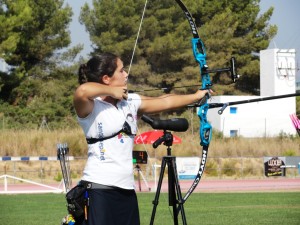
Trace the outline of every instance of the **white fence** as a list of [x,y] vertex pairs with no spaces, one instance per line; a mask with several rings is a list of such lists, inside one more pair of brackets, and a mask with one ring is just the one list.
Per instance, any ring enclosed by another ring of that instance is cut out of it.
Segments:
[[[62,182],[60,165],[57,156],[53,157],[41,156],[19,157],[15,157],[5,156],[0,158],[0,194],[27,193],[60,193],[65,192],[64,182]],[[14,184],[13,191],[9,187]],[[74,160],[74,157],[69,157],[69,160]],[[19,184],[23,184],[21,188],[18,187]]]
[[[23,160],[18,160],[22,157],[0,157],[0,175],[8,175],[22,179],[30,180],[34,182],[38,182],[44,184],[59,184],[62,179],[60,164],[56,157],[45,157],[41,158],[37,157],[33,158],[31,157],[23,158]],[[251,178],[265,178],[264,157],[208,157],[204,176],[207,178],[217,178],[221,179],[232,178],[236,179]],[[71,169],[71,175],[74,180],[80,179],[87,158],[75,158],[70,156],[70,160],[74,160],[70,163]],[[140,164],[141,169],[147,180],[154,180],[153,161],[152,164],[148,160],[148,164]],[[286,177],[299,177],[298,164],[296,167],[286,168]],[[8,182],[14,184],[22,182],[19,180],[15,180]],[[156,164],[160,165],[160,160],[156,158]],[[0,179],[0,185],[4,183]]]

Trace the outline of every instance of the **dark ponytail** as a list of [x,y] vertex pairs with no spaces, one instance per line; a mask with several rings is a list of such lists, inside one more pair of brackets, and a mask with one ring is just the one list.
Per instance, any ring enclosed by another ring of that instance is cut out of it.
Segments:
[[79,84],[82,84],[88,82],[87,75],[86,77],[87,71],[87,65],[85,64],[81,64],[79,68],[78,75],[78,80]]
[[117,60],[119,57],[111,53],[102,53],[104,54],[94,56],[85,64],[81,64],[78,71],[78,78],[79,84],[82,84],[88,82],[94,82],[101,83],[102,81],[101,79],[103,75],[113,76],[114,73],[117,67]]

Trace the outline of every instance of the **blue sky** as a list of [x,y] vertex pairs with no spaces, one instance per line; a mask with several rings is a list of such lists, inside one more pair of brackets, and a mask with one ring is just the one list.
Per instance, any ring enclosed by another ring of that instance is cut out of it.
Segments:
[[[261,5],[261,11],[264,12],[272,6],[275,8],[271,19],[269,24],[276,24],[278,27],[278,33],[271,42],[269,48],[290,49],[296,49],[296,55],[299,68],[300,66],[300,27],[299,23],[300,19],[300,0],[261,0],[260,7]],[[81,7],[86,1],[91,5],[92,0],[65,0],[73,9],[74,14],[72,22],[70,28],[71,32],[72,44],[73,45],[80,43],[84,44],[84,49],[80,54],[85,57],[92,50],[91,45],[88,34],[85,30],[84,26],[80,25],[78,19]],[[298,76],[300,80],[300,74],[298,71]]]
[[[261,0],[260,6],[262,13],[272,6],[274,7],[273,14],[270,21],[270,24],[276,24],[278,28],[277,34],[270,43],[269,48],[290,49],[296,49],[296,66],[300,68],[300,27],[299,23],[300,19],[300,0]],[[297,81],[300,82],[300,69],[297,73]]]
[[273,6],[274,8],[273,16],[271,18],[270,23],[278,25],[278,32],[276,36],[270,44],[269,48],[295,48],[299,53],[300,49],[300,28],[299,23],[300,17],[299,13],[300,13],[300,0],[262,0],[260,6],[261,4],[261,11],[266,11],[269,7]]

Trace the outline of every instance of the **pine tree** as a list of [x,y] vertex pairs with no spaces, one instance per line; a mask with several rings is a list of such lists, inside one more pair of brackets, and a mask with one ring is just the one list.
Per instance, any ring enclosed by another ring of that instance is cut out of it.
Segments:
[[[70,43],[70,35],[68,29],[72,14],[72,9],[68,6],[63,6],[63,0],[54,1],[50,0],[20,0],[10,1],[6,0],[1,2],[0,17],[0,26],[2,33],[0,40],[0,49],[1,57],[10,65],[15,69],[11,72],[9,77],[2,73],[1,79],[4,84],[1,90],[0,96],[4,99],[14,101],[16,96],[11,96],[12,91],[22,83],[26,77],[43,78],[49,69],[48,67],[51,62],[50,58],[54,55],[56,51],[68,46]],[[23,95],[16,91],[15,95]]]
[[71,20],[72,12],[71,8],[67,5],[63,6],[64,0],[13,0],[15,1],[2,0],[0,10],[0,27],[1,31],[0,40],[0,50],[1,56],[14,69],[8,73],[0,73],[0,111],[4,114],[7,121],[7,128],[32,128],[36,127],[40,124],[40,120],[44,115],[52,122],[57,121],[56,128],[65,124],[71,124],[70,120],[66,122],[66,118],[72,118],[72,94],[75,87],[76,78],[69,80],[75,70],[63,67],[60,64],[64,58],[75,56],[81,48],[77,46],[65,53],[57,53],[57,51],[67,47],[70,43],[70,35],[68,27]]
[[[212,0],[208,1],[198,0],[185,0],[184,2],[192,14],[199,29],[199,33],[207,49],[207,60],[210,68],[227,66],[231,57],[235,56],[237,60],[237,66],[242,77],[236,85],[225,86],[230,80],[223,74],[211,74],[215,87],[220,94],[231,94],[241,92],[256,93],[259,87],[259,60],[255,53],[268,47],[270,41],[277,31],[276,26],[269,25],[268,22],[273,12],[273,8],[260,15],[259,0]],[[190,29],[182,11],[174,0],[154,1],[148,3],[147,9],[141,31],[131,73],[131,81],[139,87],[158,87],[164,84],[174,84],[177,86],[199,83],[199,70],[193,58],[190,41],[191,35]],[[81,22],[85,25],[95,47],[94,53],[109,51],[115,52],[121,56],[125,63],[129,63],[132,52],[144,1],[137,1],[129,0],[123,1],[99,0],[93,2],[93,9],[86,4],[81,13]]]

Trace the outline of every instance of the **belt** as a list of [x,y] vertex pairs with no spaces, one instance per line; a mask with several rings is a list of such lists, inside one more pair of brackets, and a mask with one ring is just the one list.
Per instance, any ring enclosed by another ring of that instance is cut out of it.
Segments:
[[96,183],[84,181],[80,181],[86,184],[87,189],[100,189],[109,190],[113,190],[118,189],[117,187],[109,186]]

